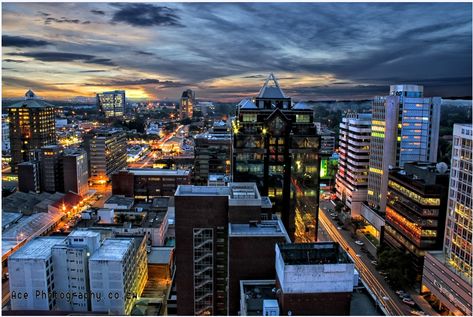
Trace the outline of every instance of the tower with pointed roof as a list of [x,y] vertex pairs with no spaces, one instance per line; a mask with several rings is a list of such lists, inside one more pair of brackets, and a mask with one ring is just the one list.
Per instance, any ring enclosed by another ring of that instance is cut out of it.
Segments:
[[41,148],[42,146],[56,144],[55,117],[53,105],[38,98],[32,90],[28,90],[25,94],[25,100],[17,102],[8,108],[9,118],[9,128],[12,159],[11,162],[12,172],[16,172],[19,163],[29,160],[31,151]]
[[311,242],[316,241],[318,209],[319,183],[319,171],[320,167],[319,150],[320,138],[317,133],[314,123],[313,110],[302,102],[293,106],[292,99],[283,92],[276,77],[271,72],[258,94],[253,100],[245,99],[238,104],[236,117],[232,124],[233,142],[233,160],[232,164],[233,180],[237,182],[256,182],[263,196],[268,196],[273,204],[273,212],[280,215],[291,239],[296,242]]

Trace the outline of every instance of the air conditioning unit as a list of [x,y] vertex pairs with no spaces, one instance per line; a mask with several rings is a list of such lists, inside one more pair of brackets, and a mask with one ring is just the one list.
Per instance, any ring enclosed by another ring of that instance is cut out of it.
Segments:
[[278,301],[273,299],[271,300],[263,300],[263,316],[279,316],[280,314],[280,312],[278,302]]

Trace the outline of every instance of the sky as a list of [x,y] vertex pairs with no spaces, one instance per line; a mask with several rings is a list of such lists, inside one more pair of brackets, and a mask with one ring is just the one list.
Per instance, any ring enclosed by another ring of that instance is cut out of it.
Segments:
[[195,90],[198,100],[235,101],[256,95],[268,74],[273,71],[286,94],[297,100],[341,100],[370,98],[388,93],[390,84],[408,83],[424,85],[426,96],[472,96],[472,3],[140,3],[2,3],[2,94],[4,98],[21,97],[30,88],[43,98],[61,99],[79,96],[93,97],[98,92],[125,88],[128,98],[168,99],[177,100],[185,89]]

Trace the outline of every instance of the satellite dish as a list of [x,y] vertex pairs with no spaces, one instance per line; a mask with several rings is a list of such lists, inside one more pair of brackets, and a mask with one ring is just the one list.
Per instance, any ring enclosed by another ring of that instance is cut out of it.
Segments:
[[437,171],[442,174],[446,172],[448,169],[448,165],[446,163],[442,162],[438,163],[437,162],[436,167]]

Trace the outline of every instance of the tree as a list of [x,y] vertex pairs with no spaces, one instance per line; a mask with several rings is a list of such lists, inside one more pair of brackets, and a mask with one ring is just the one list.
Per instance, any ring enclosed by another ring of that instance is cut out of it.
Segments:
[[384,246],[378,247],[378,264],[376,267],[376,269],[385,271],[389,278],[393,287],[398,288],[407,288],[411,287],[414,283],[416,279],[416,272],[412,264],[412,257],[409,253],[394,249]]

